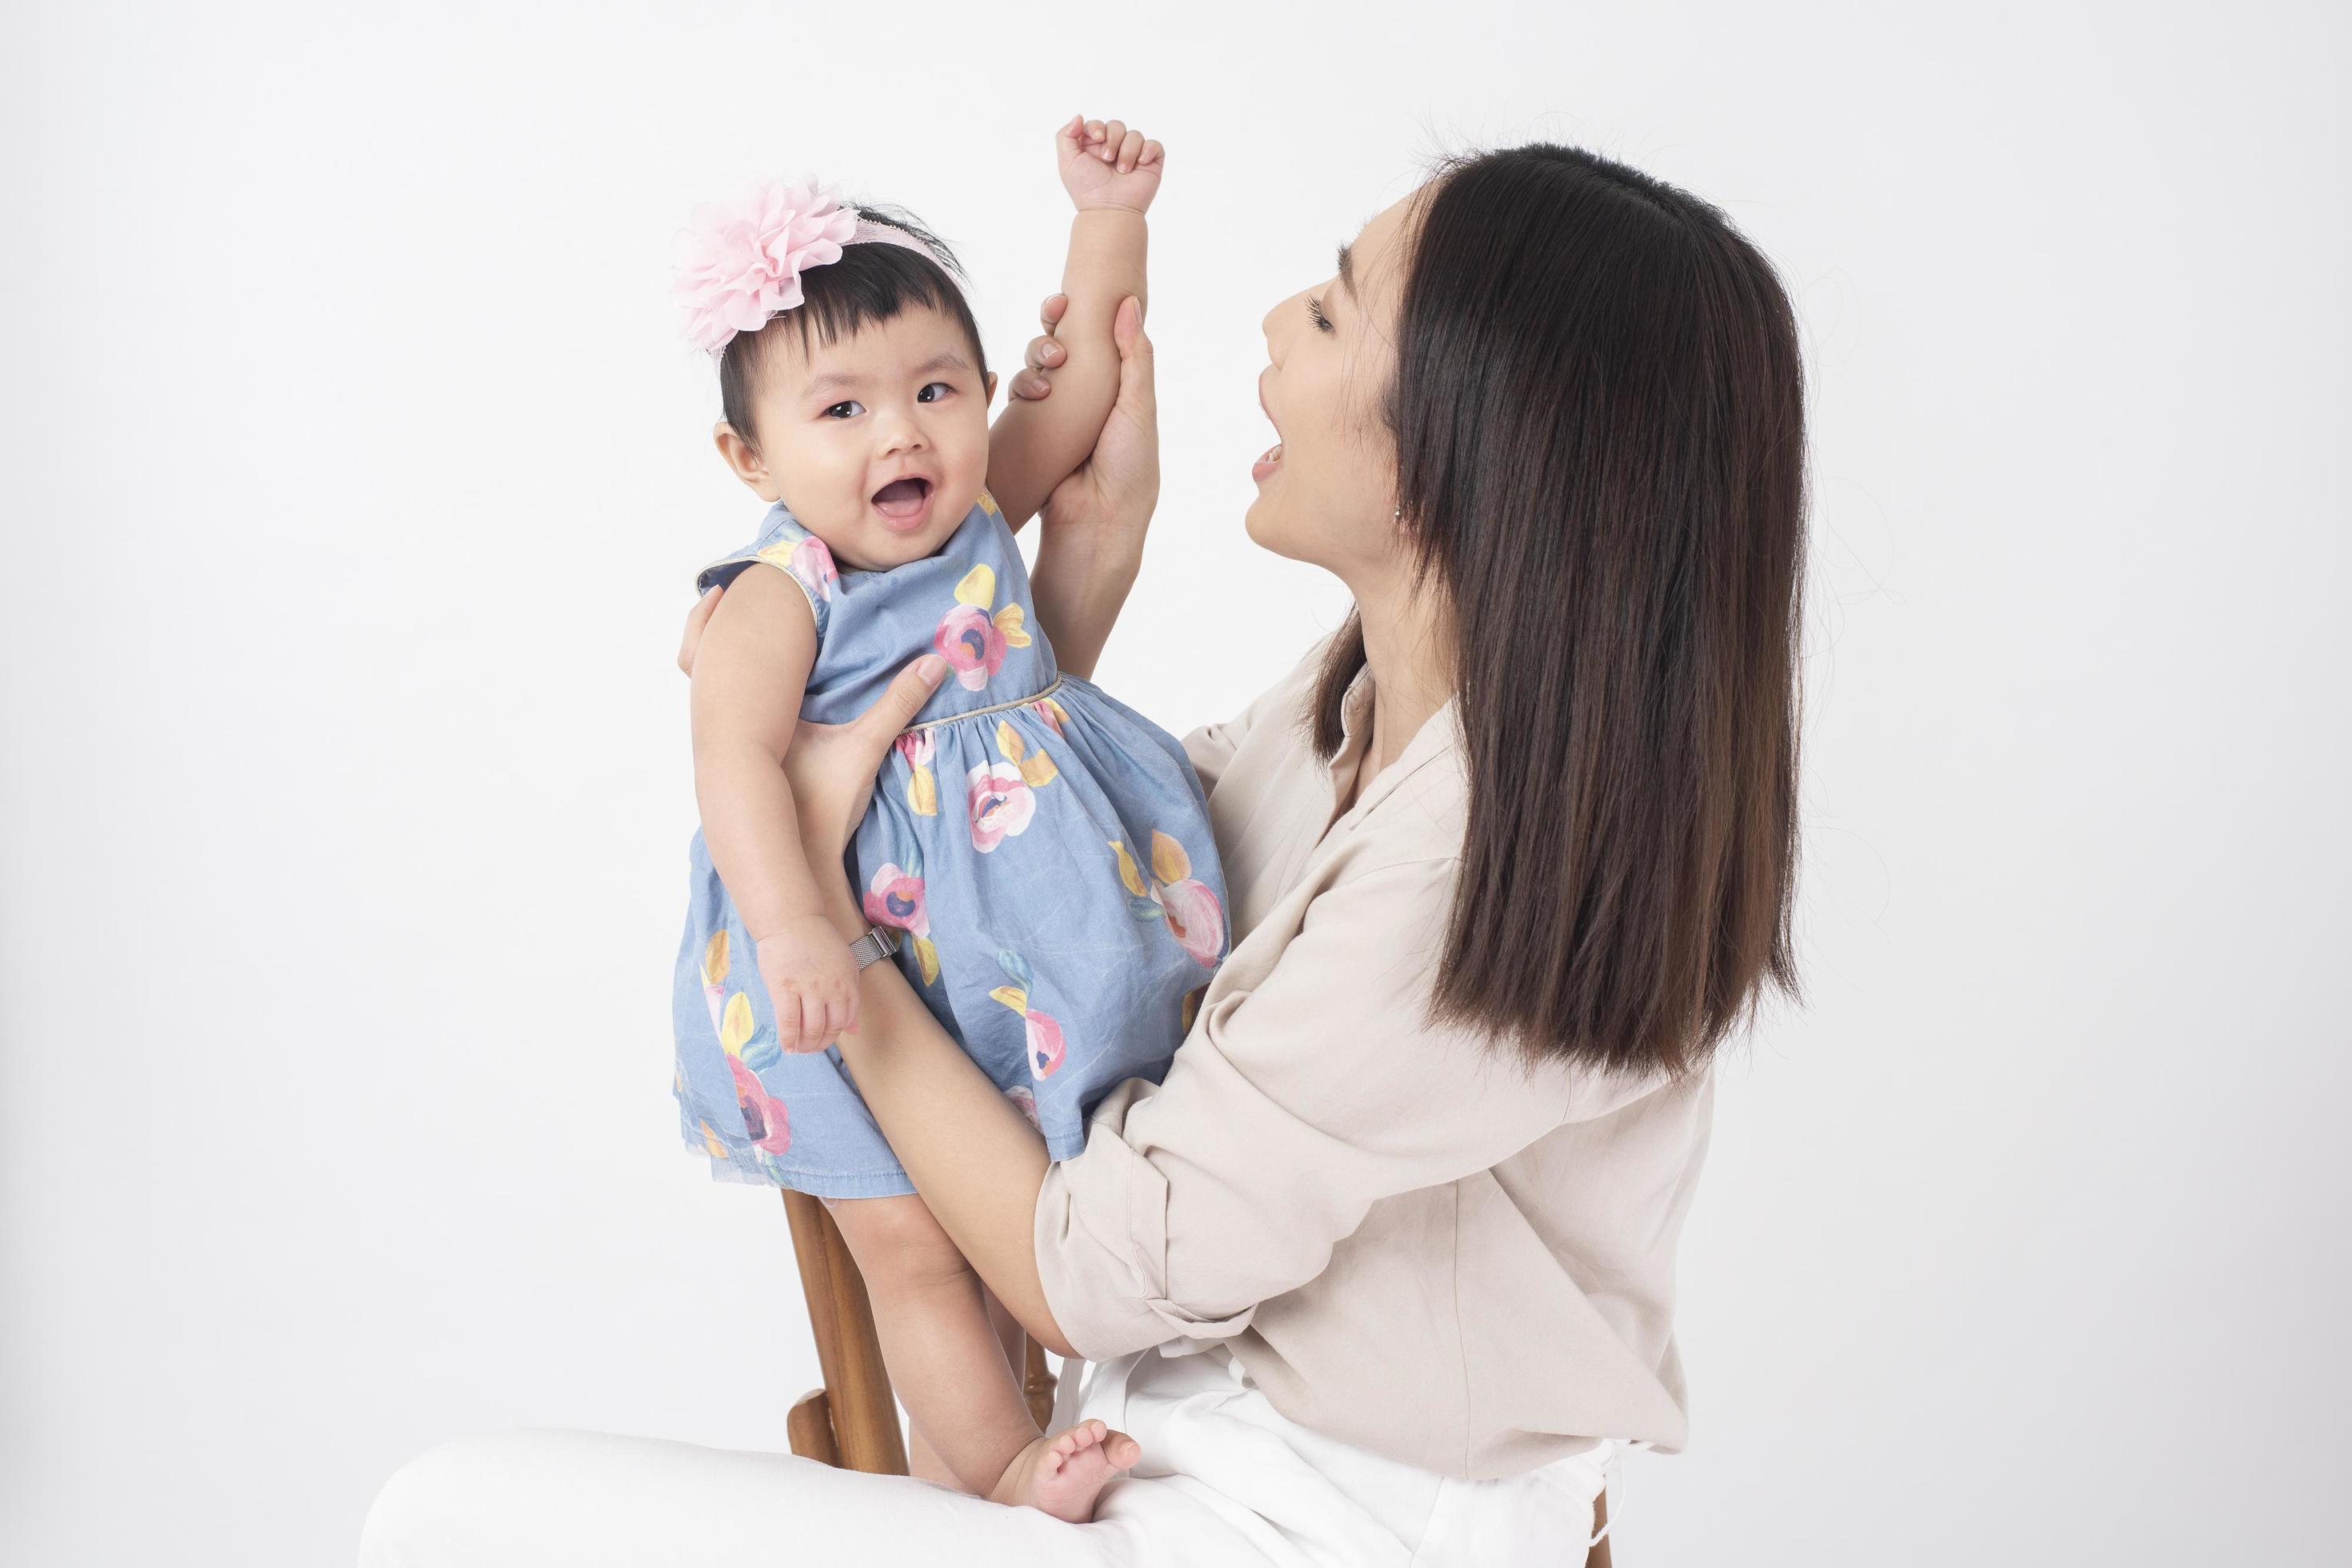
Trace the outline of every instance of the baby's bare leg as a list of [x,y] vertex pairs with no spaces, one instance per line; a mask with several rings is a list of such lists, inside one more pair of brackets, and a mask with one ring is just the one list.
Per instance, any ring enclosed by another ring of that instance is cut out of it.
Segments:
[[918,1195],[825,1200],[866,1280],[887,1368],[917,1434],[917,1449],[927,1449],[944,1473],[933,1477],[986,1497],[1014,1458],[1039,1436],[1003,1345],[986,1307],[980,1280]]
[[[1025,1379],[1025,1331],[983,1284],[981,1291],[992,1322],[1016,1379]],[[913,1476],[951,1487],[960,1485],[954,1474],[939,1457],[920,1429],[910,1422],[909,1445],[909,1470]]]

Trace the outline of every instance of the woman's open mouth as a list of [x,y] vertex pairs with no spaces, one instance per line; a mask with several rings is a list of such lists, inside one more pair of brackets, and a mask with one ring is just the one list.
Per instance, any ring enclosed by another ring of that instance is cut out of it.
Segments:
[[[1283,445],[1279,440],[1256,460],[1253,468],[1253,479],[1261,482],[1278,468],[1283,455]],[[1270,424],[1274,423],[1264,396],[1263,384],[1265,372],[1262,372],[1257,383],[1258,399],[1262,413],[1265,414]],[[1280,428],[1276,426],[1277,436]]]
[[899,532],[912,532],[922,527],[929,518],[934,489],[930,480],[917,476],[895,480],[885,486],[871,498],[872,504],[886,527]]

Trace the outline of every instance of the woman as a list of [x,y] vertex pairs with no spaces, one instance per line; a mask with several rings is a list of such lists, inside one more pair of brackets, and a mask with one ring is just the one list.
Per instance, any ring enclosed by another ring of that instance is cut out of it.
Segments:
[[[705,1562],[723,1544],[971,1563],[1419,1563],[1574,1561],[1617,1445],[1680,1446],[1685,1423],[1671,1323],[1674,1247],[1706,1141],[1712,1053],[1769,985],[1794,993],[1788,927],[1794,853],[1795,658],[1803,511],[1802,388],[1792,314],[1769,265],[1711,205],[1590,153],[1538,143],[1452,161],[1341,247],[1336,276],[1269,311],[1261,398],[1283,441],[1259,463],[1250,536],[1343,579],[1355,612],[1236,718],[1188,734],[1228,878],[1234,943],[1162,1084],[1129,1079],[1097,1104],[1085,1151],[1055,1165],[1024,1119],[940,1028],[892,964],[862,971],[859,1030],[838,1043],[865,1098],[932,1211],[1012,1317],[1050,1349],[1094,1363],[1065,1383],[1057,1422],[1103,1420],[1118,1479],[1089,1525],[793,1458],[591,1434],[518,1433],[443,1444],[395,1475],[370,1515],[368,1563]],[[1087,676],[1135,576],[1158,485],[1150,351],[1131,305],[1121,311],[1121,394],[1092,458],[1044,511],[1034,595],[1065,668]],[[923,703],[929,659],[853,724],[802,728],[788,764],[804,837],[845,942],[868,929],[841,858],[889,742]],[[1047,336],[1014,391],[1041,397],[1061,353]]]

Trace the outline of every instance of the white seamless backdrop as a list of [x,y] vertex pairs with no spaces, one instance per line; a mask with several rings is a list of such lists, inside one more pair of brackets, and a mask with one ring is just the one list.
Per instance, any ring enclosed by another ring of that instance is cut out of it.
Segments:
[[1262,319],[1438,151],[1549,136],[1607,151],[1720,203],[1780,264],[1804,321],[1814,437],[1801,937],[1811,996],[1725,1063],[1717,1142],[1685,1243],[1680,1319],[1694,1400],[1691,1451],[1632,1463],[1620,1550],[1627,1563],[2324,1563],[2341,1554],[2347,1388],[2344,1024],[2347,521],[2347,13],[2336,5],[1593,5],[981,9],[901,5],[20,6],[0,26],[7,245],[0,249],[0,1559],[21,1564],[345,1562],[373,1488],[422,1446],[496,1424],[580,1425],[782,1449],[787,1402],[817,1377],[777,1202],[707,1178],[673,1131],[666,1006],[692,816],[683,683],[669,663],[692,570],[757,520],[708,445],[716,394],[667,301],[667,237],[691,206],[760,174],[814,171],[918,211],[962,249],[999,370],[1015,363],[1066,234],[1048,136],[1072,110],[1128,118],[1170,148],[1151,257],[1168,479],[1143,576],[1098,678],[1174,731],[1238,709],[1345,613],[1339,584],[1246,539]]

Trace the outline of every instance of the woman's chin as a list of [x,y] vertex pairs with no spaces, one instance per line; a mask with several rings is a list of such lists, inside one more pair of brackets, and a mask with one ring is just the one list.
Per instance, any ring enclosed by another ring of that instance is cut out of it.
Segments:
[[1294,559],[1306,559],[1287,545],[1283,530],[1274,510],[1265,499],[1261,498],[1253,502],[1244,513],[1244,528],[1252,542],[1273,553]]

